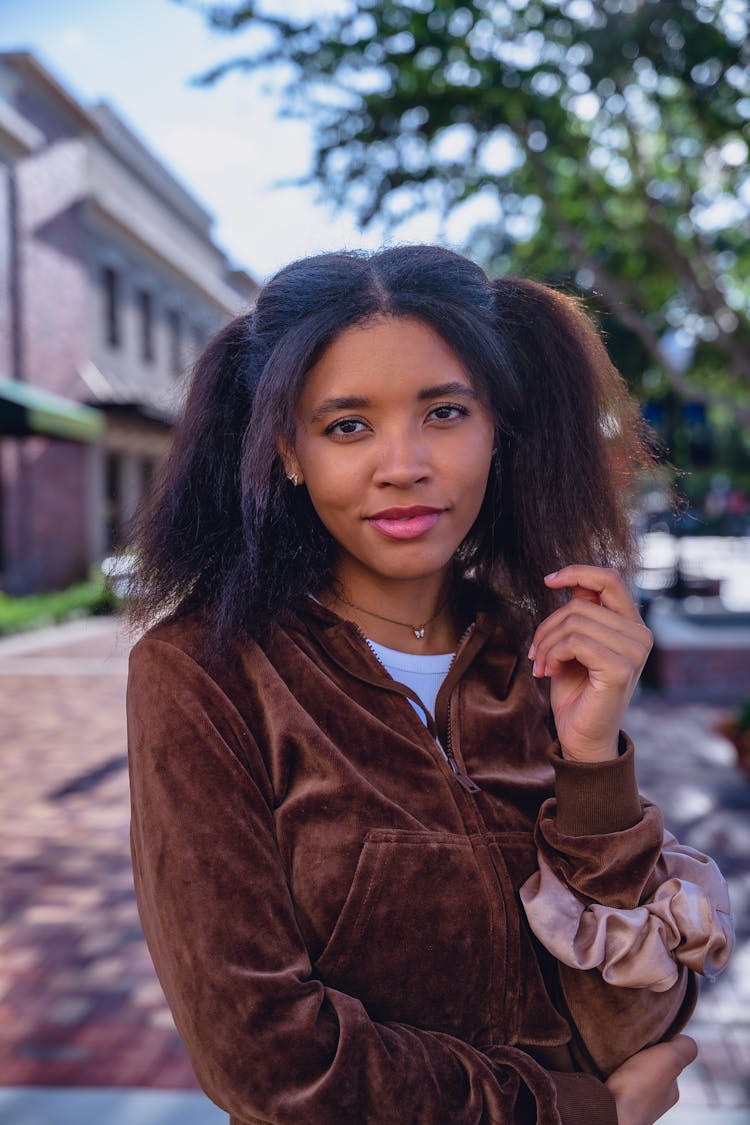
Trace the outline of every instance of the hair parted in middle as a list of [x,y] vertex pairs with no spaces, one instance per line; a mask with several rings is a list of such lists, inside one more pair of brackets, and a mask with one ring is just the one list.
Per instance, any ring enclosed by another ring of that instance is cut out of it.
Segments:
[[641,436],[640,416],[595,327],[576,300],[546,286],[517,278],[489,279],[480,267],[458,254],[433,246],[415,245],[367,252],[330,253],[298,261],[281,270],[261,291],[254,310],[232,321],[211,341],[197,363],[167,463],[137,521],[132,545],[139,564],[131,598],[134,622],[145,625],[160,617],[202,609],[209,613],[217,645],[245,635],[260,636],[304,595],[320,593],[330,581],[336,546],[315,511],[304,486],[293,487],[285,473],[279,449],[294,447],[296,403],[308,372],[342,330],[385,317],[415,317],[436,331],[454,352],[495,421],[495,445],[483,507],[455,557],[457,572],[524,611],[530,623],[552,607],[551,596],[542,576],[572,561],[630,568],[633,556],[625,487],[651,458]]

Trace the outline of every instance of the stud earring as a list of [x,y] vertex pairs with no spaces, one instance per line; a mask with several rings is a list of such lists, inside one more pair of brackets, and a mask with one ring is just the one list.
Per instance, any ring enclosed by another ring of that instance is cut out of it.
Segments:
[[288,481],[290,481],[294,487],[297,487],[299,483],[299,479],[298,474],[294,473],[292,474],[288,474],[287,477]]

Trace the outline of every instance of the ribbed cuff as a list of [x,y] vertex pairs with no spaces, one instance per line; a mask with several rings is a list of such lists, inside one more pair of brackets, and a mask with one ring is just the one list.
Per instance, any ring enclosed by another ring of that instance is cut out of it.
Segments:
[[571,836],[593,835],[624,831],[640,821],[642,814],[635,772],[633,743],[622,731],[619,740],[619,756],[615,759],[597,763],[585,763],[564,759],[560,753],[553,756],[556,778],[555,792],[557,801],[556,823],[559,832]]
[[613,1096],[606,1085],[590,1075],[578,1073],[549,1072],[549,1076],[555,1085],[557,1094],[557,1110],[564,1125],[604,1125],[618,1125],[616,1104]]

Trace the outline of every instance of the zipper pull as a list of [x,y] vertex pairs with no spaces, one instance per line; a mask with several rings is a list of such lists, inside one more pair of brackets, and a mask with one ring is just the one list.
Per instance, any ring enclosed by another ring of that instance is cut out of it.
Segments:
[[456,779],[459,783],[467,792],[476,793],[481,791],[480,787],[467,775],[461,771],[455,759],[451,756],[447,756],[448,763]]

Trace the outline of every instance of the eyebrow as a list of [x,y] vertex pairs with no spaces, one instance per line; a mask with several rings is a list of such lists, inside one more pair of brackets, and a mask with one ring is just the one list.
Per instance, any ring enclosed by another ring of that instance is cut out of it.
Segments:
[[[372,400],[362,396],[342,396],[327,398],[318,405],[311,416],[311,421],[316,422],[331,414],[344,410],[363,409],[372,406]],[[476,401],[478,397],[474,389],[462,382],[452,381],[424,388],[416,395],[419,401],[448,396],[461,397]]]

